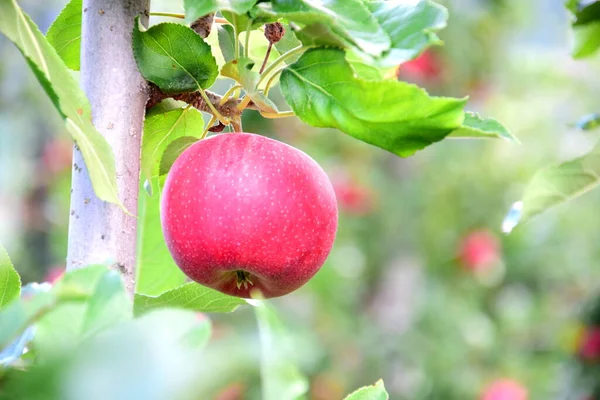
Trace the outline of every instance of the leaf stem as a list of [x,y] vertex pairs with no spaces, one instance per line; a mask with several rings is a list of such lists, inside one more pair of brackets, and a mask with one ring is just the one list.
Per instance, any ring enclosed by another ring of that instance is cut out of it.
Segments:
[[176,18],[181,19],[185,19],[185,15],[183,14],[176,13],[158,12],[150,12],[150,16],[159,16]]
[[287,111],[274,113],[262,112],[261,110],[260,114],[264,117],[269,119],[273,119],[291,117],[295,116],[295,113],[292,111]]
[[219,106],[221,106],[226,103],[229,98],[234,92],[242,87],[241,85],[237,84],[227,90],[219,102]]
[[203,89],[201,87],[199,91],[199,92],[205,102],[208,106],[212,113],[219,121],[225,125],[229,125],[229,121],[224,117],[221,114],[215,107],[210,100]]
[[239,110],[243,110],[247,107],[251,100],[250,96],[249,96],[246,94],[245,96],[240,103],[240,104],[237,105],[237,109]]
[[257,84],[257,88],[268,75],[276,69],[276,67],[287,59],[310,48],[311,46],[300,45],[284,53],[269,65],[260,76],[259,80]]
[[214,124],[217,120],[217,117],[214,115],[212,115],[210,120],[204,130],[199,139],[200,140],[204,139],[207,135],[209,130]]
[[236,14],[232,13],[233,24],[232,22],[234,37],[234,59],[238,59],[239,57],[239,44],[238,35],[239,33],[237,27],[237,20]]
[[267,95],[270,89],[276,78],[283,70],[287,68],[287,66],[279,69],[273,73],[267,82],[266,86],[265,84],[264,94]]
[[246,29],[245,46],[244,51],[244,55],[247,59],[249,56],[249,46],[251,30],[253,20],[251,19],[249,19]]

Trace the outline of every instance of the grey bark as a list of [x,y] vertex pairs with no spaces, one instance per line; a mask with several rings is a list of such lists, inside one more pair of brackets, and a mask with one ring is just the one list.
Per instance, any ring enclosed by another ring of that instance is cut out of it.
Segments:
[[[93,123],[110,144],[115,155],[119,196],[128,211],[133,214],[137,214],[141,138],[147,93],[145,81],[138,71],[132,54],[131,34],[135,17],[139,15],[142,22],[147,26],[149,11],[149,0],[84,0],[83,7],[81,60],[81,79],[83,88],[91,103]],[[81,153],[75,148],[74,155],[67,263],[67,270],[73,270],[89,265],[109,262],[121,271],[127,291],[133,294],[135,279],[137,219],[123,212],[118,206],[101,201],[95,195]]]

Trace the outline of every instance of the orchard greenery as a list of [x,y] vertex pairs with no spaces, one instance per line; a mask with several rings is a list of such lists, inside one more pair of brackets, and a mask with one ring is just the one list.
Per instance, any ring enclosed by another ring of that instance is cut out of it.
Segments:
[[[521,202],[517,203],[513,210],[518,210],[516,220],[526,220],[553,207],[576,198],[597,187],[600,182],[600,148],[597,144],[590,152],[576,159],[542,169],[536,173],[526,188]],[[572,28],[574,39],[572,54],[575,59],[582,59],[591,57],[597,54],[600,47],[600,0],[591,1],[568,0],[566,6],[572,15]],[[586,131],[596,129],[600,126],[600,115],[596,112],[584,117],[574,125],[579,129]]]
[[[518,142],[500,122],[466,111],[467,98],[434,97],[415,85],[395,79],[397,65],[415,58],[430,46],[442,43],[436,33],[447,25],[447,9],[429,0],[412,1],[331,0],[327,2],[234,0],[224,1],[184,0],[185,14],[154,13],[173,20],[145,27],[135,20],[131,47],[140,72],[148,82],[149,101],[142,142],[136,289],[132,305],[117,273],[99,265],[68,273],[56,284],[23,287],[4,249],[0,248],[0,399],[33,398],[43,392],[44,399],[81,398],[94,391],[96,398],[115,398],[127,392],[130,398],[146,398],[148,392],[159,398],[192,399],[203,382],[198,383],[198,375],[210,382],[211,371],[196,361],[214,356],[206,345],[211,329],[210,323],[197,317],[197,312],[230,312],[249,303],[194,283],[188,283],[168,253],[159,224],[159,193],[171,166],[184,150],[213,131],[242,131],[242,114],[249,109],[267,118],[296,118],[313,127],[334,128],[364,142],[405,158],[445,138],[497,138]],[[73,73],[80,67],[82,0],[71,0],[44,36],[14,0],[0,1],[0,29],[19,49],[65,123],[85,161],[95,193],[100,199],[119,205],[114,155],[108,143],[92,124],[90,106]],[[252,301],[260,329],[263,400],[305,398],[309,384],[295,363],[290,344],[281,342],[285,329],[269,304]],[[583,38],[577,55],[592,54],[599,46],[594,41],[597,15],[571,5],[578,15]],[[348,400],[388,399],[382,381],[348,395]],[[177,386],[161,385],[161,379],[127,380],[118,378],[133,369],[150,377],[180,373]],[[214,84],[228,81],[230,89],[218,93]],[[108,357],[124,370],[103,368]],[[95,381],[78,379],[84,373],[95,374]],[[278,38],[265,31],[265,27],[277,27]],[[182,365],[181,370],[169,371],[166,365]],[[98,386],[95,382],[121,382]],[[279,90],[284,101],[272,94]]]

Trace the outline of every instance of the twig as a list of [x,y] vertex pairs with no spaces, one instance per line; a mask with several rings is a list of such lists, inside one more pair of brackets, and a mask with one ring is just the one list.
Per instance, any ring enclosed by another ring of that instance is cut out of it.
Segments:
[[[238,109],[238,105],[243,102],[232,97],[223,102],[223,97],[210,91],[205,91],[206,98],[212,104],[212,108],[208,105],[204,97],[198,92],[193,92],[174,94],[169,94],[162,92],[154,83],[148,83],[148,89],[149,99],[146,105],[146,109],[150,109],[165,99],[170,98],[190,104],[197,109],[212,114],[212,109],[216,109],[222,116],[228,119],[240,114],[243,110]],[[245,108],[258,110],[255,104],[249,102]]]

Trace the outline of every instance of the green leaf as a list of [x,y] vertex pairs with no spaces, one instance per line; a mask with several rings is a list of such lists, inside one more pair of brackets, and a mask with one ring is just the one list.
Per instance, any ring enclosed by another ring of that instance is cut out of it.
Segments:
[[594,55],[600,47],[600,21],[595,21],[595,22],[573,27],[574,39],[575,44],[573,51],[573,58],[580,59]]
[[550,208],[578,197],[595,188],[600,182],[600,144],[588,154],[576,159],[554,166],[543,169],[536,173],[525,189],[521,219],[525,220]]
[[370,386],[363,387],[354,392],[347,396],[344,400],[388,400],[389,398],[388,394],[385,389],[383,380],[378,380],[374,385]]
[[65,120],[67,128],[73,137],[85,161],[95,193],[100,199],[120,205],[117,189],[115,161],[109,144],[91,123],[91,116],[90,105],[73,76],[54,49],[32,21],[18,6],[15,0],[0,1],[0,31],[16,44],[33,68],[34,73],[54,103],[61,115]]
[[259,76],[258,73],[252,70],[255,64],[253,60],[249,58],[239,58],[226,63],[221,70],[221,75],[235,80],[242,85],[245,89],[254,90],[258,81]]
[[[173,260],[164,240],[160,218],[160,195],[154,195],[150,198],[141,188],[138,203],[138,249],[136,271],[136,293],[152,296],[157,296],[181,285],[185,282],[186,277]],[[158,178],[152,178],[153,186],[157,186]]]
[[163,154],[162,158],[160,162],[159,174],[162,175],[167,174],[178,157],[190,146],[198,141],[198,138],[191,136],[183,136],[171,142]]
[[69,399],[101,399],[122,400],[145,399],[208,399],[213,397],[195,390],[201,375],[202,352],[197,346],[202,343],[196,339],[201,332],[206,332],[206,324],[199,321],[195,313],[181,310],[159,310],[123,323],[91,338],[70,357],[69,363],[61,381],[64,394],[66,386]]
[[184,136],[199,138],[204,129],[204,122],[202,114],[196,109],[192,107],[179,108],[163,113],[153,113],[147,117],[144,123],[144,129],[142,143],[141,168],[142,174],[145,179],[149,179],[159,174],[159,165],[165,151],[171,142]]
[[257,89],[257,85],[259,78],[258,72],[252,70],[255,65],[253,60],[249,58],[240,58],[226,63],[221,70],[221,75],[232,78],[241,84],[245,91],[247,96],[249,96],[258,108],[262,111],[270,113],[277,113],[277,106],[262,92]]
[[315,49],[306,51],[298,61],[283,71],[280,79],[281,89],[286,100],[298,117],[311,126],[336,128],[356,138],[404,157],[412,155],[416,151],[442,139],[452,131],[460,127],[463,122],[465,99],[431,97],[423,90],[415,86],[404,82],[388,80],[382,81],[369,81],[356,77],[351,67],[344,58],[344,52],[336,49]]
[[[233,28],[231,25],[218,25],[217,28],[218,42],[225,62],[229,62],[235,58],[235,40]],[[243,47],[238,39],[238,44],[241,52],[243,53]]]
[[238,14],[245,14],[253,7],[257,0],[184,0],[184,7],[187,22],[192,22],[199,18],[211,13],[221,10],[229,11]]
[[68,273],[53,289],[60,301],[55,308],[42,317],[36,324],[36,334],[33,341],[36,349],[41,357],[48,358],[69,350],[86,339],[125,320],[130,319],[132,315],[132,305],[122,283],[119,272],[109,270],[103,266],[94,266]]
[[[281,40],[275,44],[276,50],[281,54],[283,54],[295,48],[296,48],[302,44],[298,39],[294,33],[290,25],[284,24],[285,33]],[[301,54],[296,55],[285,60],[287,64],[291,64],[297,61]]]
[[576,124],[576,126],[580,129],[585,131],[586,130],[592,130],[597,128],[600,127],[600,113],[594,113],[581,118]]
[[82,329],[81,333],[84,337],[93,335],[98,332],[114,325],[121,321],[131,318],[132,314],[132,305],[125,290],[120,274],[116,271],[106,271],[99,280],[94,290],[86,304],[86,309],[82,323]]
[[352,42],[348,39],[336,32],[334,26],[326,23],[317,22],[308,25],[296,32],[296,36],[301,42],[303,44],[307,46],[326,46],[344,48],[353,48],[354,46]]
[[82,0],[71,0],[64,8],[50,27],[46,35],[48,41],[55,49],[68,68],[79,72],[80,66],[81,30],[82,18]]
[[381,26],[390,40],[391,44],[390,49],[385,52],[373,62],[380,67],[393,67],[414,58],[430,45],[442,43],[435,32],[445,28],[448,17],[448,12],[444,7],[428,0],[407,2],[403,0],[394,0],[390,1],[370,1],[366,2],[367,7]]
[[[581,1],[582,5],[579,5],[580,1],[567,1],[566,7],[569,8],[575,17],[574,25],[583,25],[592,22],[600,20],[600,1],[596,0],[591,2],[590,1],[582,2]],[[584,6],[583,3],[589,3]]]
[[21,286],[21,280],[1,242],[0,245],[0,310],[15,299],[19,297]]
[[204,312],[229,312],[233,311],[240,305],[245,304],[245,300],[240,298],[226,295],[214,290],[195,283],[187,283],[174,289],[168,291],[158,296],[148,296],[136,293],[134,303],[134,314],[139,315],[143,314],[153,309],[167,307],[185,309]]
[[295,363],[294,356],[296,350],[290,340],[290,335],[272,307],[263,301],[254,307],[259,327],[261,346],[261,366],[262,400],[296,399],[305,394],[309,389],[308,380],[300,372]]
[[3,349],[27,329],[27,327],[36,321],[53,308],[57,304],[57,299],[55,293],[46,293],[42,292],[37,294],[26,300],[21,299],[12,302],[0,311],[0,349]]
[[462,126],[448,135],[448,138],[501,138],[514,143],[519,143],[518,139],[504,127],[501,123],[494,119],[482,119],[478,114],[470,112],[466,112],[464,121]]
[[580,1],[568,0],[565,5],[571,12],[574,16],[573,25],[574,42],[573,55],[574,58],[584,58],[594,55],[600,47],[600,2],[596,1],[583,5]]
[[429,46],[442,43],[436,33],[447,25],[448,14],[446,8],[428,0],[420,0],[408,2],[402,0],[380,1],[343,0],[323,2],[274,0],[270,5],[263,3],[259,4],[257,15],[284,18],[302,27],[295,33],[298,39],[307,46],[330,46],[350,49],[369,64],[382,68],[392,67],[414,58]]
[[218,67],[209,45],[196,33],[191,29],[183,25],[172,23],[162,23],[151,27],[145,31],[141,31],[139,23],[135,23],[133,33],[133,51],[139,70],[147,80],[156,84],[164,93],[173,93],[190,92],[210,87],[214,82],[218,74]]
[[[285,0],[271,0],[272,12],[278,16],[300,24],[310,25],[319,23],[323,26],[331,27],[331,31],[345,42],[350,42],[363,52],[372,56],[377,57],[390,48],[391,43],[389,37],[369,11],[366,5],[360,0],[332,0],[325,2],[318,2],[306,0],[289,1]],[[322,43],[317,40],[319,36],[313,35],[313,44],[331,44],[329,43]]]
[[379,69],[370,65],[360,62],[349,62],[352,68],[359,78],[366,80],[383,80],[384,76]]

